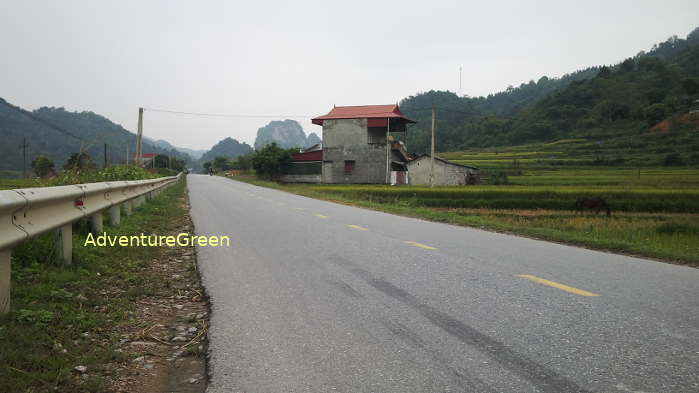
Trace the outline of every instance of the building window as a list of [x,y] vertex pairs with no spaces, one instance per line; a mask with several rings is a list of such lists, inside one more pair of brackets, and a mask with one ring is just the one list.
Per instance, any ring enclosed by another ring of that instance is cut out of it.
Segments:
[[354,170],[355,162],[354,160],[345,160],[344,163],[344,173],[347,174],[352,174],[353,170]]
[[386,131],[387,131],[386,127],[368,127],[368,144],[384,144],[386,141]]

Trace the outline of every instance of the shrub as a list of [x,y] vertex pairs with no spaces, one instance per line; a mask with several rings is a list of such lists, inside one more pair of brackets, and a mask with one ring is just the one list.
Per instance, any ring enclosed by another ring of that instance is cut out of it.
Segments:
[[679,153],[674,152],[674,153],[667,154],[663,160],[663,165],[666,166],[682,166],[686,164]]

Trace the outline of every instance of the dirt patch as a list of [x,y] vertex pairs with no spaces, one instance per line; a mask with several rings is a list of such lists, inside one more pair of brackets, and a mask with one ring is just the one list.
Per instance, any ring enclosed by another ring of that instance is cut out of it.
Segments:
[[[136,301],[136,309],[131,317],[139,323],[125,325],[119,332],[118,352],[127,360],[109,365],[108,383],[110,390],[123,393],[146,393],[175,392],[198,393],[205,391],[208,383],[206,365],[207,337],[209,309],[207,297],[201,283],[197,266],[195,249],[191,247],[162,247],[157,258],[151,261],[143,273],[146,277],[145,295]],[[189,214],[189,205],[185,196],[178,200],[188,213],[173,223],[164,234],[193,233],[194,229]]]

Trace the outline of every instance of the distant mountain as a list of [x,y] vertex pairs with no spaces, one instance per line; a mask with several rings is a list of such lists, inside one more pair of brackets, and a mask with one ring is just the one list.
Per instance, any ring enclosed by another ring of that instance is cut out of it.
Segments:
[[312,132],[308,135],[306,143],[306,147],[309,147],[319,143],[321,143],[321,139],[317,134]]
[[146,139],[153,144],[160,147],[164,149],[171,150],[173,149],[190,155],[194,159],[198,159],[208,151],[206,150],[197,150],[175,146],[166,141],[162,139],[156,140],[144,136],[144,139]]
[[[45,155],[55,163],[56,168],[61,168],[70,155],[80,151],[87,152],[96,164],[102,164],[104,159],[104,144],[107,143],[107,158],[109,163],[122,163],[126,161],[127,148],[131,157],[135,151],[136,135],[104,117],[89,111],[77,112],[67,111],[63,108],[45,107],[30,111],[14,106],[0,97],[0,133],[2,140],[0,147],[0,170],[13,171],[21,171],[23,164],[22,150],[20,146],[26,138],[27,146],[26,167],[31,168],[31,161],[38,155]],[[145,153],[168,154],[188,162],[192,161],[190,156],[177,150],[165,148],[144,140],[143,147]]]
[[265,146],[274,142],[282,148],[296,148],[294,147],[304,148],[320,142],[320,139],[314,132],[307,138],[300,124],[296,121],[287,119],[283,121],[272,121],[267,125],[258,129],[257,136],[254,145],[256,150],[259,150]]
[[215,145],[198,160],[199,164],[203,164],[204,162],[213,161],[215,158],[220,156],[228,158],[233,158],[254,152],[253,150],[247,143],[241,143],[229,137],[220,141]]

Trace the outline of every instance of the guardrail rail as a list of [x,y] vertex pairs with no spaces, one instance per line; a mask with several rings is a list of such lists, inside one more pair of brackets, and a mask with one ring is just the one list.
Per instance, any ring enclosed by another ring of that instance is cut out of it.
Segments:
[[0,315],[9,312],[11,292],[11,254],[12,248],[29,239],[51,231],[56,231],[56,240],[60,256],[66,265],[72,263],[72,223],[85,218],[90,218],[92,232],[97,235],[103,233],[103,212],[108,209],[110,225],[118,225],[121,220],[121,214],[131,215],[133,210],[180,180],[182,173],[175,176],[133,181],[117,181],[48,187],[29,188],[0,191]]

